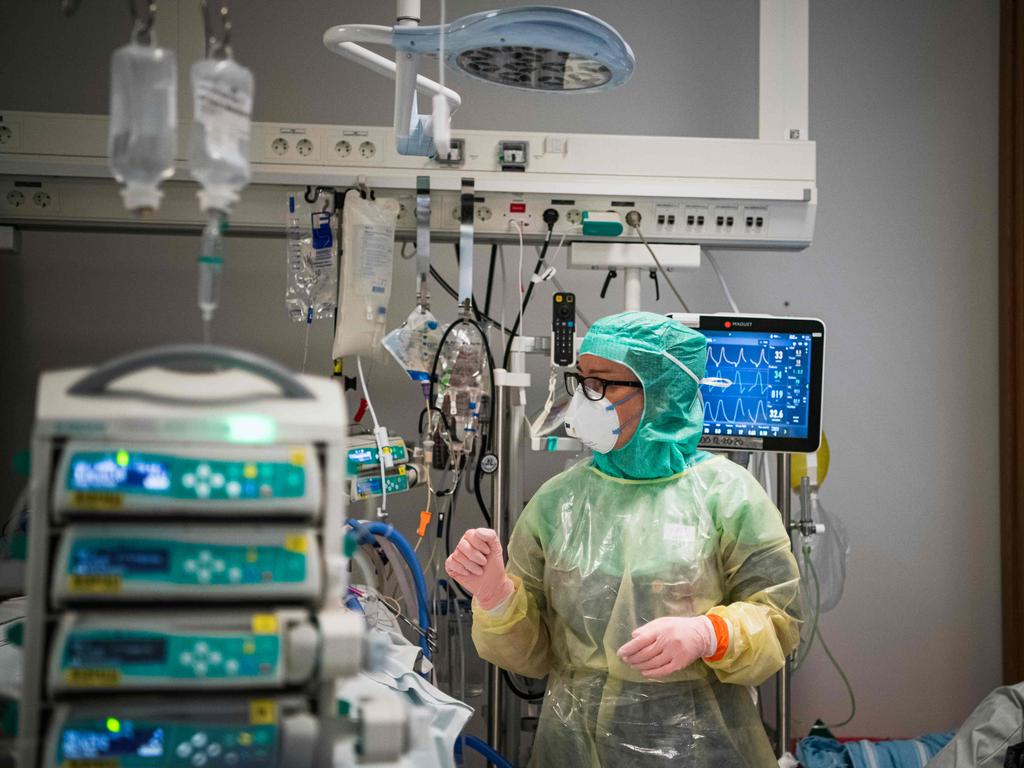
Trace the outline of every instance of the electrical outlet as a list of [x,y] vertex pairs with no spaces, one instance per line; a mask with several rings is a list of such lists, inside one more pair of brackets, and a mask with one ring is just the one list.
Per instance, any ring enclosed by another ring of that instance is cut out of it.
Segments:
[[283,137],[278,137],[273,140],[270,146],[272,152],[278,156],[283,156],[287,154],[290,146],[289,142]]
[[22,208],[26,203],[26,196],[20,189],[12,189],[7,192],[5,199],[6,204],[9,208],[18,209]]
[[37,189],[33,194],[31,200],[33,208],[38,211],[46,211],[52,213],[59,211],[59,199],[56,192],[43,189]]
[[343,139],[336,142],[334,146],[334,152],[336,157],[341,158],[345,158],[351,155],[352,151],[352,144],[348,141]]
[[490,220],[493,214],[490,208],[484,205],[476,207],[476,216],[478,221],[483,222]]
[[21,135],[20,127],[20,123],[5,117],[4,115],[0,114],[0,152],[9,151],[14,151],[19,148]]
[[296,149],[301,157],[308,157],[313,154],[315,147],[312,141],[306,137],[297,142]]
[[368,140],[361,143],[359,147],[359,154],[365,159],[371,159],[376,155],[377,149],[375,143]]
[[566,220],[569,224],[574,225],[579,225],[582,219],[582,212],[578,209],[574,208],[569,210],[566,214]]

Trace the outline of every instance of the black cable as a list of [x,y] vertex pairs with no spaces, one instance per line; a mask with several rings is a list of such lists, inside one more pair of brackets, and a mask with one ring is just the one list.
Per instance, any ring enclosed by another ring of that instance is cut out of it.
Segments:
[[[458,302],[458,293],[432,265],[429,272],[438,285],[450,296]],[[488,314],[484,312],[479,312],[479,318],[486,322],[491,326],[507,334],[511,332]]]
[[496,243],[491,247],[487,283],[485,295],[484,313],[490,314],[492,294],[498,247]]
[[[502,367],[508,371],[513,340],[520,330],[520,321],[528,306],[536,283],[531,278],[522,303],[522,311],[516,315],[509,338],[506,343]],[[543,267],[553,231],[554,221],[548,225],[543,245],[533,272],[533,276],[539,275]]]
[[445,427],[449,432],[453,431],[447,414],[445,414],[443,410],[433,405],[429,405],[421,410],[418,420],[418,430],[421,435],[423,432],[423,417],[428,411],[434,411],[440,414]]
[[546,691],[538,694],[532,694],[519,688],[508,671],[502,668],[501,674],[504,681],[513,694],[523,700],[530,702],[543,701]]

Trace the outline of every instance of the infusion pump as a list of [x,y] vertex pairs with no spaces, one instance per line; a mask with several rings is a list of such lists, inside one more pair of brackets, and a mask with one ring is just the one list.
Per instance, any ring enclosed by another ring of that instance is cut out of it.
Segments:
[[95,368],[44,373],[40,381],[34,440],[23,689],[19,707],[18,763],[22,766],[336,766],[335,756],[371,747],[358,710],[341,716],[336,691],[359,672],[365,653],[365,620],[342,607],[347,562],[342,545],[348,490],[346,466],[347,417],[340,389],[330,380],[296,375],[259,356],[225,348],[174,346],[134,354]]

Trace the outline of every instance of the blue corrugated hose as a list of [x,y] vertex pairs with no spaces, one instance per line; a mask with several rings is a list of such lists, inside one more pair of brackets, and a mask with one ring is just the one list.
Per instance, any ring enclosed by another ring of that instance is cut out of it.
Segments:
[[477,737],[472,735],[468,735],[464,737],[465,745],[476,751],[487,760],[500,768],[514,768],[508,760],[498,753],[488,744]]
[[417,598],[419,625],[422,632],[419,638],[419,644],[425,657],[429,659],[431,655],[427,637],[430,627],[427,592],[424,575],[414,551],[407,541],[393,526],[379,522],[369,522],[365,523],[350,519],[347,524],[360,533],[367,533],[385,538],[394,544],[405,561],[412,575]]

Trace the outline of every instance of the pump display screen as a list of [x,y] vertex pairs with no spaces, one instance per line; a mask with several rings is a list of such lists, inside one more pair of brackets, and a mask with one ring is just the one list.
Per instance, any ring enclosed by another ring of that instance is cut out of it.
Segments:
[[86,544],[79,544],[73,551],[73,558],[69,571],[75,574],[106,574],[110,573],[133,574],[145,573],[150,574],[168,573],[171,556],[167,547],[151,547],[137,548],[100,546],[90,546]]
[[66,658],[67,666],[76,667],[96,667],[106,665],[113,666],[162,663],[167,659],[167,639],[160,637],[99,638],[83,638],[71,637],[66,645]]
[[77,490],[130,491],[150,491],[154,492],[167,491],[171,485],[171,470],[168,462],[143,456],[131,457],[123,452],[118,455],[105,455],[89,457],[77,457],[72,464],[70,481],[71,487]]
[[707,338],[706,378],[715,381],[701,386],[704,407],[703,446],[755,450],[804,452],[816,450],[820,437],[822,370],[824,346],[824,325],[819,321],[809,319],[727,316],[700,316],[700,330]]
[[87,760],[114,757],[131,756],[143,758],[158,758],[164,756],[164,728],[141,724],[137,726],[132,721],[109,718],[102,726],[66,728],[61,735],[61,752],[63,760]]
[[108,450],[77,450],[67,460],[66,489],[84,504],[98,497],[117,508],[127,498],[146,498],[222,502],[280,499],[301,499],[307,492],[306,452],[301,450],[294,450],[288,461],[229,460],[136,451],[125,448],[112,448]]

